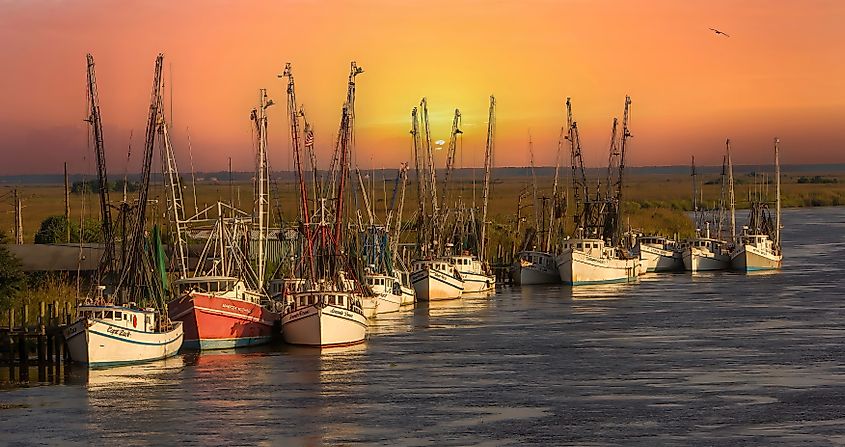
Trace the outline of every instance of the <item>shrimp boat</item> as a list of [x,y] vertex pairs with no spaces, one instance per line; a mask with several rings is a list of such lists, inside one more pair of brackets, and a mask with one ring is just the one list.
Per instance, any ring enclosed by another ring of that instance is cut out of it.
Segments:
[[780,168],[779,161],[779,139],[775,138],[776,204],[776,214],[773,220],[767,204],[760,200],[752,202],[749,217],[749,225],[743,227],[743,231],[739,238],[735,249],[731,254],[731,269],[748,272],[755,271],[780,269],[782,264],[782,254],[780,238],[781,234]]
[[434,301],[456,299],[460,298],[464,290],[464,280],[453,260],[449,258],[439,258],[430,260],[417,260],[413,262],[410,280],[413,286],[416,298],[421,301]]
[[684,269],[691,272],[728,270],[731,265],[731,259],[730,252],[727,242],[709,237],[709,231],[704,237],[698,237],[685,241],[682,245],[682,253]]
[[640,273],[641,263],[638,258],[630,257],[623,257],[619,248],[607,246],[601,239],[585,238],[563,240],[561,254],[556,257],[557,268],[562,282],[569,285],[582,285],[636,281]]
[[561,283],[561,277],[556,265],[555,256],[550,253],[537,251],[524,251],[517,254],[517,258],[511,266],[511,274],[513,279],[516,284],[525,285],[548,284]]
[[631,100],[626,95],[621,136],[617,137],[618,120],[614,117],[612,130],[607,173],[604,188],[599,185],[591,189],[584,166],[577,123],[573,119],[570,99],[566,101],[569,135],[567,139],[570,145],[573,172],[572,187],[575,194],[575,237],[561,241],[561,252],[555,259],[560,278],[564,284],[579,285],[635,281],[642,271],[642,265],[640,259],[623,246],[623,239],[620,228],[623,178],[627,143],[631,135],[628,128]]
[[[712,237],[711,230],[711,223],[705,215],[705,211],[701,205],[699,186],[697,182],[697,173],[693,156],[691,168],[692,186],[692,199],[694,218],[696,225],[696,232],[695,237],[683,241],[678,248],[683,260],[684,270],[692,272],[729,270],[731,262],[730,255],[732,243],[724,240],[722,218],[724,208],[725,182],[725,163],[723,163],[722,176],[722,195],[718,209],[719,215],[716,227],[716,237]],[[731,240],[735,239],[733,235],[735,228],[734,222],[735,216],[733,196],[733,184],[732,167],[730,160],[730,144],[728,139],[726,159],[729,178],[731,222]]]
[[362,304],[362,295],[351,291],[338,290],[330,282],[322,282],[312,286],[308,284],[303,291],[292,293],[282,313],[282,330],[285,341],[290,344],[324,347],[350,345],[360,343],[365,339],[368,325]]
[[[205,350],[234,348],[263,344],[270,341],[279,318],[276,312],[277,304],[269,299],[264,287],[265,255],[268,222],[269,190],[266,151],[266,109],[273,103],[267,99],[266,89],[259,92],[259,107],[253,110],[251,117],[255,124],[258,147],[254,216],[221,202],[210,206],[187,220],[183,216],[181,189],[176,163],[166,130],[162,132],[166,149],[165,182],[169,191],[168,206],[176,231],[175,253],[180,276],[174,283],[178,296],[168,304],[170,318],[185,323],[185,348]],[[188,274],[187,237],[188,225],[203,226],[213,221],[213,227],[196,231],[197,236],[204,230],[208,237],[193,274]],[[254,234],[258,236],[254,257],[255,269],[253,269],[249,246]],[[205,218],[215,206],[218,218],[212,220]]]
[[[168,312],[172,320],[183,321],[185,330],[185,348],[199,350],[226,349],[258,345],[270,342],[279,319],[277,311],[279,304],[270,298],[259,284],[258,275],[252,268],[245,251],[242,241],[250,235],[250,220],[245,213],[219,201],[216,205],[218,216],[214,222],[196,268],[192,275],[185,274],[172,283],[178,295],[168,303]],[[202,219],[191,219],[185,222],[202,222]],[[210,207],[199,214],[207,212]]]
[[[287,284],[294,285],[286,296],[281,316],[282,336],[288,344],[322,347],[351,345],[365,342],[368,325],[361,300],[372,295],[370,290],[362,286],[360,272],[347,256],[348,243],[344,209],[353,129],[355,77],[363,71],[352,61],[346,98],[342,111],[338,142],[334,156],[337,163],[328,184],[336,187],[323,190],[329,197],[319,195],[319,190],[315,187],[314,192],[319,208],[313,219],[308,207],[310,203],[302,165],[298,126],[301,117],[296,106],[293,75],[290,64],[286,65],[283,76],[288,78],[288,101],[294,157],[300,190],[299,200],[302,238],[301,255],[288,276],[296,279]],[[312,141],[306,141],[306,149],[311,148]]]
[[197,276],[174,281],[173,285],[179,288],[180,297],[168,303],[168,309],[171,319],[184,322],[185,328],[185,347],[189,349],[224,349],[257,345],[269,342],[273,334],[273,329],[279,317],[267,304],[267,297],[247,287],[244,281],[236,277],[218,276]]
[[659,236],[641,236],[637,238],[637,245],[635,251],[639,253],[639,257],[641,261],[643,273],[648,272],[667,272],[684,271],[684,266],[682,253],[678,248],[678,243],[674,240]]
[[89,301],[77,307],[77,320],[63,331],[71,358],[76,362],[93,365],[117,364],[148,361],[161,359],[176,355],[183,343],[183,327],[181,322],[170,322],[167,318],[161,319],[155,308],[139,308],[133,303],[118,305],[113,303]]
[[101,118],[99,111],[93,57],[89,54],[87,58],[88,101],[90,108],[89,122],[95,144],[101,212],[101,225],[105,247],[97,278],[104,283],[96,285],[96,297],[87,299],[77,305],[77,319],[63,331],[72,361],[92,365],[117,364],[162,359],[176,354],[183,343],[183,325],[179,322],[171,322],[162,308],[167,292],[167,280],[164,255],[158,227],[153,226],[151,236],[147,236],[146,216],[153,147],[155,143],[155,129],[162,107],[161,84],[162,54],[157,56],[143,167],[138,200],[131,204],[125,196],[119,208],[121,221],[125,223],[120,242],[121,254],[117,254],[117,233],[112,226]]
[[[368,316],[373,315],[397,312],[405,305],[413,304],[416,294],[411,286],[408,273],[400,268],[402,264],[400,259],[394,255],[395,251],[389,248],[393,243],[389,233],[388,228],[371,225],[364,231],[363,250],[363,259],[367,266],[364,269],[364,285],[369,288],[373,296],[364,298],[364,304],[365,312]],[[388,224],[392,220],[388,214]],[[398,242],[398,231],[395,236]]]
[[491,273],[487,264],[481,261],[475,256],[467,254],[456,256],[452,256],[452,260],[464,282],[464,287],[463,294],[482,293],[486,293],[495,290],[495,278]]

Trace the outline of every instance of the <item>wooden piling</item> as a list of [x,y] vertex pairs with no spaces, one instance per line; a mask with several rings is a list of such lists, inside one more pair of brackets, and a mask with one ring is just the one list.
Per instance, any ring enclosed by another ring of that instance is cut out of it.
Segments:
[[15,311],[13,308],[8,310],[8,318],[9,330],[7,338],[8,348],[8,356],[9,378],[10,381],[13,381],[15,376],[15,365],[14,361],[15,355],[15,346],[13,336],[12,337],[13,332],[15,317]]

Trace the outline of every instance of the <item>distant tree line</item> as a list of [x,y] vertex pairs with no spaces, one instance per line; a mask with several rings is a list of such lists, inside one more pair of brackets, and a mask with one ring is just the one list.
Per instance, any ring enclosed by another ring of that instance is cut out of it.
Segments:
[[[76,181],[71,184],[71,192],[75,194],[88,193],[96,192],[97,188],[97,181]],[[118,180],[116,181],[109,182],[109,190],[115,192],[122,192],[124,188],[125,183],[127,192],[137,192],[140,186],[139,182]]]
[[797,183],[802,184],[832,184],[839,183],[839,179],[832,177],[824,177],[817,175],[810,177],[806,176],[802,176],[797,179]]

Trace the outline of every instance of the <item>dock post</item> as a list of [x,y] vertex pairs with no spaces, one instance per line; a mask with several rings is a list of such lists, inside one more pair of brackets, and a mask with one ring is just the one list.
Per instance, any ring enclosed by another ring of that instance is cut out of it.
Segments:
[[[71,325],[74,321],[72,315],[72,307],[70,301],[65,301],[65,306],[64,325]],[[70,359],[69,354],[63,334],[62,335],[61,339],[62,353],[62,357],[63,361],[67,366],[67,363]]]
[[29,382],[29,355],[28,348],[26,344],[28,332],[28,328],[27,326],[29,315],[29,306],[24,304],[21,319],[21,330],[18,341],[19,349],[19,360],[20,366],[19,368],[20,382]]
[[14,323],[15,317],[15,312],[14,308],[8,310],[8,330],[9,330],[7,338],[8,348],[8,356],[9,378],[10,381],[14,381],[15,373],[15,368],[14,364],[15,352],[14,354],[15,348],[13,334]]
[[45,310],[46,306],[42,300],[39,304],[36,331],[36,342],[37,364],[38,382],[44,382],[47,380],[46,375],[46,339],[45,341],[46,329],[45,318],[46,314]]
[[56,335],[57,321],[56,323],[55,312],[56,308],[54,303],[47,303],[48,310],[46,340],[46,361],[48,368],[48,381],[53,382],[55,377],[54,370],[54,340]]

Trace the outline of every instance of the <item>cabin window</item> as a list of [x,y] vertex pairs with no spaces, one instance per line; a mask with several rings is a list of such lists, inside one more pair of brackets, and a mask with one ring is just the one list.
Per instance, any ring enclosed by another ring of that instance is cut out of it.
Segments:
[[115,312],[114,318],[115,320],[119,320],[123,319],[122,312]]

